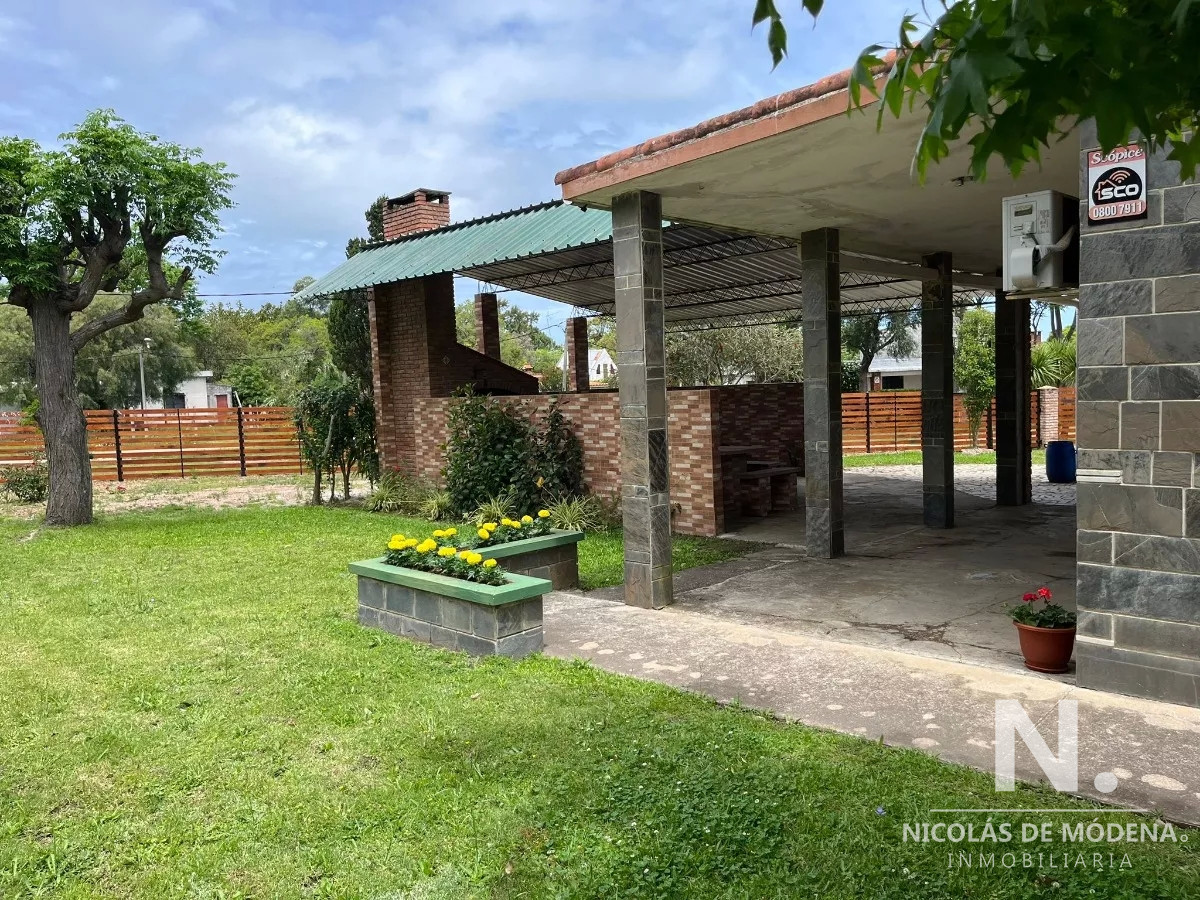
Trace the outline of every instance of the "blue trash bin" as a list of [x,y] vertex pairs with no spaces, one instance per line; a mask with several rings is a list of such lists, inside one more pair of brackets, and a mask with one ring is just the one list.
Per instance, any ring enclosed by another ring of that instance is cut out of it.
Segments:
[[1076,482],[1076,449],[1073,441],[1063,440],[1048,442],[1046,450],[1046,474],[1049,482],[1059,484],[1072,484]]

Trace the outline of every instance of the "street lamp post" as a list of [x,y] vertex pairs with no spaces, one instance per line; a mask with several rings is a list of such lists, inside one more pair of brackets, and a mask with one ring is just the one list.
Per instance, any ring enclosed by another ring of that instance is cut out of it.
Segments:
[[[143,345],[138,345],[139,363],[139,369],[141,396],[141,410],[146,410],[146,387],[144,365]],[[144,347],[148,351],[152,340],[148,337],[143,339]]]

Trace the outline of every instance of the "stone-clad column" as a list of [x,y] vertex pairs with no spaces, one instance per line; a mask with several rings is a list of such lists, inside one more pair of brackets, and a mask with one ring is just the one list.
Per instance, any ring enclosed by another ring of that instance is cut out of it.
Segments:
[[938,270],[937,280],[923,282],[921,316],[922,338],[922,440],[923,462],[923,520],[927,527],[951,528],[954,524],[954,482],[953,307],[952,255],[944,252],[923,257],[923,266]]
[[567,320],[565,324],[565,360],[568,378],[567,390],[571,392],[587,392],[590,388],[588,319],[584,317],[575,317]]
[[650,608],[660,608],[672,602],[671,539],[664,334],[664,307],[661,197],[649,192],[634,192],[614,197],[612,215],[621,434],[621,460],[624,543],[625,603]]
[[1006,299],[1002,292],[997,292],[995,321],[996,341],[996,497],[998,506],[1028,505],[1032,499],[1032,444],[1030,432],[1031,417],[1030,300]]
[[804,373],[806,552],[809,557],[832,558],[844,555],[842,426],[841,403],[841,344],[839,232],[835,229],[818,229],[801,235]]

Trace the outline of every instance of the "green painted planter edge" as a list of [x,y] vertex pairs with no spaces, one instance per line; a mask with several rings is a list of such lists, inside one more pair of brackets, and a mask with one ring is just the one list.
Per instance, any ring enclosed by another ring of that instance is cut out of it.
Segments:
[[500,606],[540,596],[553,590],[551,582],[547,580],[508,572],[509,583],[499,586],[486,585],[426,572],[387,565],[383,556],[375,559],[353,562],[348,567],[353,574],[487,606]]
[[555,530],[548,534],[489,547],[487,546],[476,548],[476,551],[487,557],[495,558],[499,560],[524,553],[561,546],[582,541],[585,533],[576,531]]

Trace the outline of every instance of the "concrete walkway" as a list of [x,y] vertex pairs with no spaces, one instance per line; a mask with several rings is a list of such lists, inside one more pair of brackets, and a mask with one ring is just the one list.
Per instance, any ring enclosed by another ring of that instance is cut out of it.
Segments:
[[[725,702],[736,701],[812,725],[935,754],[944,759],[994,773],[994,706],[996,699],[1018,698],[1051,747],[1056,748],[1057,700],[1070,697],[1079,703],[1079,793],[1124,806],[1158,811],[1175,820],[1200,825],[1200,710],[1084,690],[1067,682],[1006,669],[829,640],[785,630],[732,621],[680,606],[655,611],[634,608],[596,596],[557,593],[546,596],[546,652],[563,658],[584,658],[608,670],[696,691]],[[1023,745],[1017,740],[1017,778],[1043,781],[1042,772]],[[1103,795],[1093,785],[1099,773],[1115,774],[1116,791]],[[711,568],[737,572],[737,562]]]

